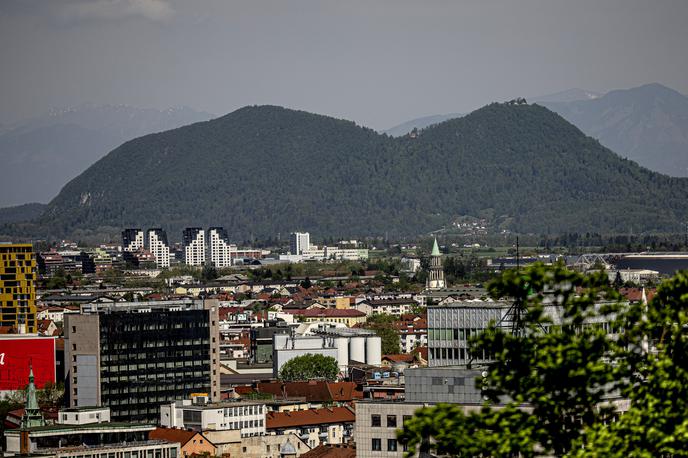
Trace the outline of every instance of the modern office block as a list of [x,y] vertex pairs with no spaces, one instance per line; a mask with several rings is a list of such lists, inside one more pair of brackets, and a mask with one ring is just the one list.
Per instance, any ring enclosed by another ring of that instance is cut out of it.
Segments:
[[179,399],[188,399],[192,393],[207,393],[210,400],[219,401],[220,387],[218,304],[216,300],[194,301],[193,300],[118,303],[83,305],[81,313],[65,314],[65,387],[67,402],[70,407],[96,406],[110,406],[113,421],[157,422],[159,416],[159,405]]

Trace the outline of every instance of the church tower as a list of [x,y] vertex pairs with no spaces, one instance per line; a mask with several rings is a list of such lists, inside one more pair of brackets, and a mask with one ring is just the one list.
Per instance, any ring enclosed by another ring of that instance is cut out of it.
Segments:
[[30,365],[29,383],[26,389],[26,396],[25,411],[21,421],[21,428],[24,429],[42,426],[45,426],[45,421],[38,404],[37,399],[36,388],[34,382],[34,374],[31,366]]
[[436,290],[446,288],[446,284],[444,274],[441,258],[441,256],[436,238],[435,237],[430,259],[430,265],[428,275],[426,282],[426,288],[430,290]]

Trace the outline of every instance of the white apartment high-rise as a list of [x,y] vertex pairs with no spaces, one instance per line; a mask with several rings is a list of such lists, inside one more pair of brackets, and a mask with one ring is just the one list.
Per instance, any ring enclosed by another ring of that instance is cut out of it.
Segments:
[[303,233],[297,232],[292,232],[290,238],[290,251],[292,255],[299,255],[306,251],[310,248],[310,236],[308,232]]
[[122,248],[124,251],[133,252],[144,248],[144,233],[142,229],[138,228],[129,228],[122,231]]
[[205,264],[206,254],[206,243],[204,229],[195,227],[193,228],[186,228],[183,232],[183,245],[185,264],[193,266],[200,266]]
[[169,247],[166,233],[160,228],[155,228],[147,230],[148,248],[155,258],[157,267],[161,268],[170,266],[170,249]]
[[208,236],[210,251],[210,260],[213,265],[218,268],[230,267],[232,263],[232,253],[237,251],[236,245],[230,244],[228,240],[228,235],[226,230],[221,227],[213,227],[208,229]]

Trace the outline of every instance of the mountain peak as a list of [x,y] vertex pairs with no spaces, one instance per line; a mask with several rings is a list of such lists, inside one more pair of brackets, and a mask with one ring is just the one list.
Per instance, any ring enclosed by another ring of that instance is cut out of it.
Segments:
[[[176,240],[184,226],[224,226],[237,241],[249,236],[267,237],[301,228],[325,236],[373,236],[381,234],[416,235],[446,227],[457,215],[501,215],[490,224],[518,231],[543,232],[634,229],[639,231],[675,228],[688,212],[688,202],[681,198],[688,190],[688,182],[668,179],[623,160],[544,107],[517,102],[488,105],[464,117],[432,126],[415,138],[394,138],[357,126],[353,122],[275,106],[247,106],[221,118],[144,137],[120,146],[65,186],[37,223],[39,228],[69,235],[76,230],[115,233],[126,225],[166,227],[171,238]],[[616,196],[628,194],[628,189],[634,189],[633,198],[619,200]],[[83,195],[89,195],[88,205],[83,204]]]

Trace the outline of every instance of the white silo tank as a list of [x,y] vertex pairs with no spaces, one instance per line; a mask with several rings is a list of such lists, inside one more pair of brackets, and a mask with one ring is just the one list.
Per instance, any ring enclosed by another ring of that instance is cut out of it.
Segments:
[[335,341],[337,349],[337,358],[340,370],[344,370],[348,366],[349,362],[349,339],[346,337],[337,337]]
[[349,345],[349,360],[358,361],[356,362],[365,363],[365,337],[351,337]]
[[370,336],[366,338],[366,358],[365,362],[369,365],[379,366],[381,363],[381,337],[377,336]]

